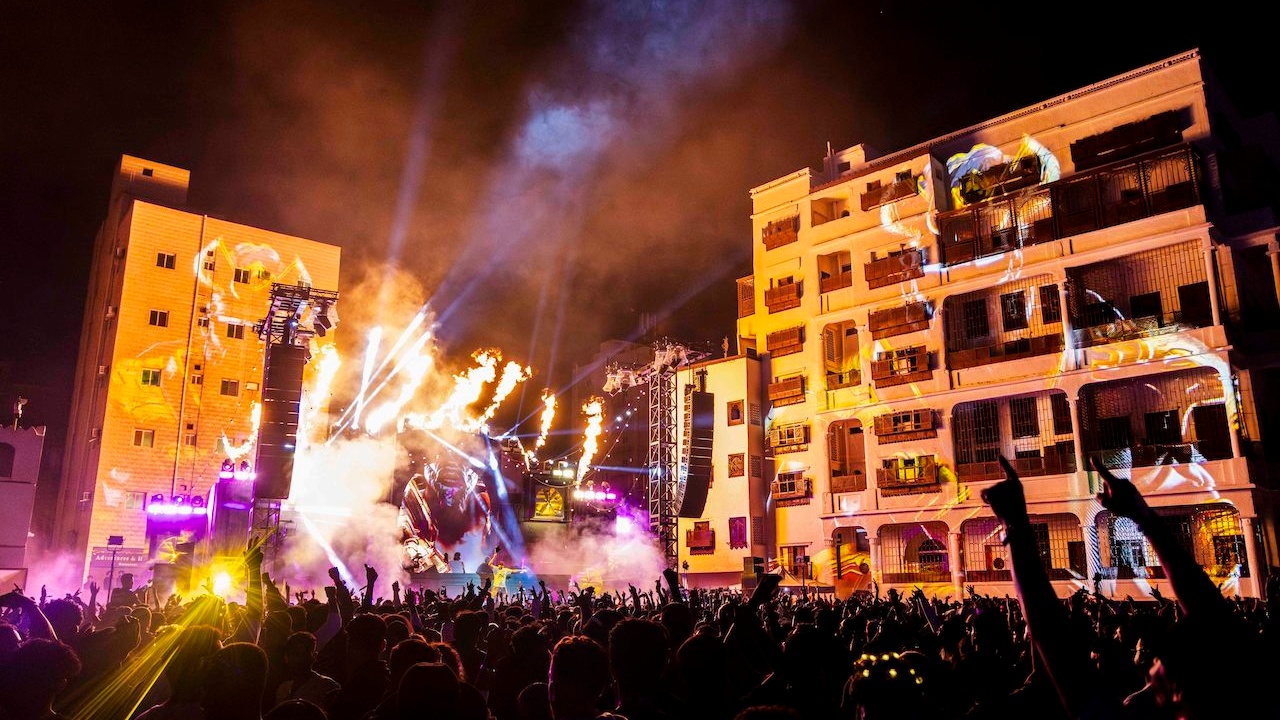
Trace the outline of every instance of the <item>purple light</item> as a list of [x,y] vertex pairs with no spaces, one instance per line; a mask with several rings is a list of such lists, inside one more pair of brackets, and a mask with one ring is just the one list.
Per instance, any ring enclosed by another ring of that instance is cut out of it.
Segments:
[[206,507],[197,507],[183,503],[166,503],[152,503],[147,508],[147,514],[153,515],[173,517],[198,516],[206,515],[207,511]]

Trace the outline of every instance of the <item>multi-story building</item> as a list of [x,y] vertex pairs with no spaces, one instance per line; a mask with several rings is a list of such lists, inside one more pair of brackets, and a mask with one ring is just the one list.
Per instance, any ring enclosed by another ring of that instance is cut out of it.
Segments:
[[[102,578],[104,571],[93,566],[114,557],[117,572],[144,564],[152,549],[146,536],[148,503],[176,498],[198,505],[207,500],[226,459],[253,461],[266,345],[254,328],[271,313],[273,283],[336,292],[339,278],[340,247],[219,219],[186,208],[188,170],[125,155],[117,166],[105,221],[96,237],[75,379],[54,543],[85,558],[86,573]],[[312,339],[313,344],[334,342],[331,333]]]
[[[1165,581],[1159,561],[1136,527],[1097,504],[1098,479],[1085,462],[1092,456],[1133,481],[1224,591],[1257,596],[1277,556],[1274,451],[1262,444],[1276,407],[1277,255],[1275,123],[1239,117],[1198,51],[1194,50],[888,155],[860,146],[829,154],[820,170],[803,169],[752,189],[753,274],[738,281],[740,348],[763,359],[767,560],[796,576],[846,592],[870,584],[956,596],[971,585],[981,592],[1012,592],[1012,577],[999,526],[979,493],[1004,478],[997,459],[1006,456],[1020,473],[1043,557],[1061,595],[1081,586],[1138,598]],[[750,513],[742,489],[722,492],[736,473],[718,471],[702,519],[681,520],[680,555],[692,578],[729,569],[751,552],[723,547],[704,533]],[[746,447],[719,444],[731,421],[717,417],[716,462],[739,468]]]

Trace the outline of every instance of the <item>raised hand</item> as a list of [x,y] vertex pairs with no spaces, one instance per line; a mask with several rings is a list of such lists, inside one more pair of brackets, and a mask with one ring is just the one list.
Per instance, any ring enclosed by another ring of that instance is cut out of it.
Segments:
[[1097,456],[1091,455],[1089,461],[1094,470],[1099,473],[1104,482],[1102,490],[1097,495],[1097,499],[1103,507],[1117,515],[1136,521],[1145,517],[1150,509],[1141,495],[1130,480],[1115,476],[1101,461]]
[[982,500],[991,506],[993,512],[1007,528],[1012,524],[1023,524],[1029,521],[1022,483],[1016,471],[1004,456],[1000,455],[998,459],[1006,478],[981,492]]

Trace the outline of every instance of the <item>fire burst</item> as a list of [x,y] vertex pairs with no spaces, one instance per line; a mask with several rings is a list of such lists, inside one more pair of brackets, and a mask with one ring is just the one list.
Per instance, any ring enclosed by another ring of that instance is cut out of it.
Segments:
[[541,420],[540,433],[535,445],[535,451],[545,445],[555,415],[556,405],[556,398],[550,388],[543,389],[542,396],[544,408],[541,414]]
[[580,483],[588,470],[598,448],[597,440],[602,428],[603,400],[594,396],[583,405],[583,410],[587,423],[584,440],[583,453],[579,461],[576,482]]

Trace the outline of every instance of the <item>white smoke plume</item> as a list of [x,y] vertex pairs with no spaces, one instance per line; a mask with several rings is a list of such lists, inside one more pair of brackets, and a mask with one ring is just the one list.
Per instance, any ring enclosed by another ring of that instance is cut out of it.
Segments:
[[571,583],[575,581],[583,588],[591,586],[605,592],[616,590],[626,593],[629,583],[644,591],[660,580],[667,565],[656,540],[648,531],[648,516],[643,511],[623,506],[619,508],[615,518],[577,519],[572,524],[556,525],[530,546],[530,566],[543,575],[567,575]]

